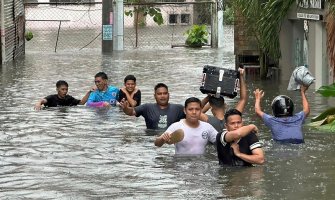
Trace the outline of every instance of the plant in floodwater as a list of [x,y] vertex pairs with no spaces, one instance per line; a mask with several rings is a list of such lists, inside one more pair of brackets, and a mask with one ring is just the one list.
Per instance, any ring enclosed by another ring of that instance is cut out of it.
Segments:
[[27,31],[25,34],[25,38],[28,42],[29,41],[33,38],[33,33],[31,31]]
[[201,47],[208,42],[208,33],[206,25],[194,25],[184,33],[187,35],[187,38],[185,43],[190,47]]
[[146,16],[150,16],[156,24],[161,25],[164,23],[162,13],[160,8],[153,6],[155,5],[148,4],[149,1],[145,0],[130,0],[129,2],[133,4],[134,4],[134,6],[132,10],[128,10],[124,12],[126,16],[134,17],[135,33],[135,47],[138,47],[138,30],[140,26],[142,28],[146,26]]

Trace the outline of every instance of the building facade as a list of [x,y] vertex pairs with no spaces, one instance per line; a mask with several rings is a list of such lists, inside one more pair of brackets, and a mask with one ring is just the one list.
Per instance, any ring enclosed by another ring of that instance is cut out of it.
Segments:
[[333,82],[333,72],[328,64],[327,45],[327,35],[325,18],[328,11],[325,0],[306,0],[303,4],[293,4],[287,16],[282,25],[280,36],[281,51],[282,55],[279,63],[281,71],[281,79],[287,79],[290,75],[296,66],[305,65],[316,79],[315,83],[310,86],[317,90],[323,85],[327,85]]

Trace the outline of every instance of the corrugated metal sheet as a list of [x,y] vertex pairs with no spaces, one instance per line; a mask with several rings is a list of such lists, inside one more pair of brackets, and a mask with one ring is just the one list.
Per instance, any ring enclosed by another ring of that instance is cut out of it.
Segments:
[[14,0],[14,17],[16,18],[24,15],[24,8],[23,1],[21,0]]
[[5,27],[6,29],[13,26],[14,24],[14,19],[13,10],[14,10],[13,6],[14,1],[12,0],[4,0],[4,9],[5,17],[4,21],[5,23]]
[[24,32],[25,28],[24,17],[24,8],[23,1],[17,0],[4,0],[4,14],[5,36],[5,58],[0,59],[5,62],[14,59],[18,56],[24,53]]

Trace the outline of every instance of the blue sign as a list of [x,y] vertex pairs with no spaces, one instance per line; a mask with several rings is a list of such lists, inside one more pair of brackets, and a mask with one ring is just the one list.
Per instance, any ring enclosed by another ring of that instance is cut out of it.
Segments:
[[112,31],[113,25],[103,25],[103,40],[113,40],[113,36]]

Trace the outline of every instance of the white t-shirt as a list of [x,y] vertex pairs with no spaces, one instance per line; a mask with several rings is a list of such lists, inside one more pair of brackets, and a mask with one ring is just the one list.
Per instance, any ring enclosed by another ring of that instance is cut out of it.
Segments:
[[182,129],[184,132],[184,136],[183,140],[175,144],[175,154],[194,155],[200,155],[204,154],[206,145],[207,145],[208,141],[215,144],[217,132],[213,126],[208,123],[200,121],[199,127],[195,128],[190,127],[185,123],[185,119],[183,119],[178,122],[176,122],[170,125],[166,131],[167,133],[171,133],[178,129]]

